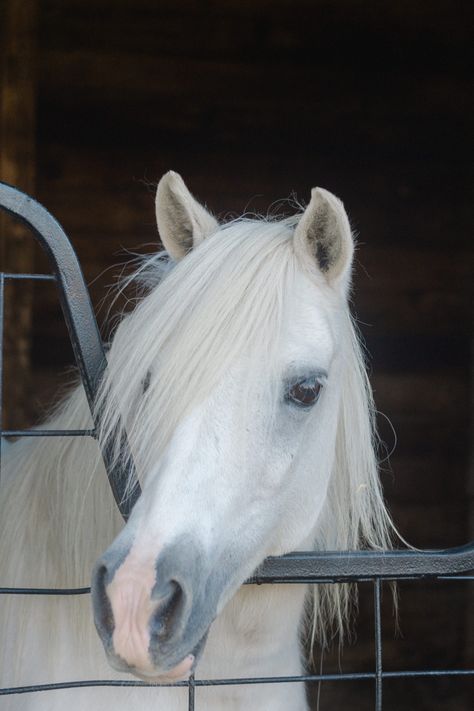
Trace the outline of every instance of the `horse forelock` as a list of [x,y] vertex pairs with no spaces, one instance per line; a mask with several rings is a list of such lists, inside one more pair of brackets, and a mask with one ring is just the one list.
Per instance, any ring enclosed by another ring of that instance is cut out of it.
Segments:
[[[149,282],[156,262],[159,282],[118,327],[109,352],[107,372],[98,399],[102,441],[113,439],[117,458],[124,454],[120,449],[120,434],[124,427],[132,444],[133,455],[145,471],[148,457],[163,451],[177,425],[195,404],[203,401],[233,362],[244,354],[252,361],[265,362],[269,381],[286,301],[291,291],[290,284],[295,272],[295,259],[291,244],[292,228],[289,221],[279,222],[240,220],[227,225],[179,263],[163,270],[163,258],[152,257],[136,274],[139,281],[145,273]],[[153,454],[149,445],[153,441]],[[252,375],[249,371],[249,388]]]

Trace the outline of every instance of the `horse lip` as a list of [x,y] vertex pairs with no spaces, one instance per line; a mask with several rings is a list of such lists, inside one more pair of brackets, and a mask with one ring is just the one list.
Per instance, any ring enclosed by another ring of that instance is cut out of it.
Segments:
[[[150,673],[144,673],[132,667],[128,671],[141,680],[149,684],[158,685],[162,684],[167,685],[182,684],[180,683],[188,681],[193,672],[194,664],[194,660],[192,666],[180,676],[172,675],[168,675],[170,670],[161,672],[156,674]],[[186,657],[181,661],[185,661],[187,657]]]
[[191,653],[194,657],[194,661],[191,669],[191,673],[194,673],[195,669],[204,649],[207,639],[209,632],[209,628],[203,636],[196,645]]
[[[194,647],[190,653],[194,658],[194,660],[189,672],[189,675],[194,674],[197,665],[202,655],[207,639],[209,632],[209,628]],[[165,670],[161,676],[166,677],[166,675],[169,670]],[[185,657],[189,655],[185,655],[184,659]]]
[[[168,672],[176,666],[175,664],[169,669],[161,671],[155,675],[151,674],[143,674],[135,668],[130,666],[118,655],[113,654],[109,655],[109,662],[116,671],[132,674],[141,680],[148,683],[160,685],[160,683],[171,684],[186,681],[186,678],[169,680],[167,677]],[[194,673],[197,665],[203,652],[209,631],[209,628],[201,638],[190,653],[194,658],[191,668],[187,674],[187,678]],[[188,655],[185,655],[182,660],[184,660]]]

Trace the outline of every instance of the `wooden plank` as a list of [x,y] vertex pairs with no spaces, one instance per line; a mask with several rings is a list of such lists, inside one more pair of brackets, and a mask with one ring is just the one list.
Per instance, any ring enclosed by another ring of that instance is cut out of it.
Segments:
[[[0,157],[0,179],[30,193],[34,191],[36,166],[35,162],[37,33],[37,0],[6,0],[3,11],[0,104],[1,108]],[[30,341],[32,286],[27,282],[10,286],[5,314],[4,377],[4,394],[5,408],[3,426],[23,424],[28,410],[28,386],[30,374]],[[34,272],[33,259],[34,252],[33,237],[21,225],[3,217],[0,225],[2,264],[4,270],[15,272]]]
[[439,549],[467,544],[469,540],[466,525],[467,506],[465,498],[461,500],[444,502],[424,502],[422,490],[418,502],[394,501],[390,502],[389,508],[392,514],[394,522],[403,537],[412,545],[421,549]]
[[[134,118],[170,121],[171,117],[180,123],[185,115],[191,116],[203,106],[222,107],[221,119],[232,125],[248,117],[257,128],[270,122],[275,135],[275,115],[262,110],[266,107],[277,105],[282,120],[293,118],[294,125],[308,125],[312,122],[330,127],[334,119],[349,119],[366,112],[359,93],[372,87],[371,77],[358,77],[348,84],[345,72],[319,68],[309,64],[296,71],[294,63],[249,62],[241,58],[230,60],[194,59],[157,53],[143,54],[133,52],[71,48],[66,51],[44,49],[41,54],[40,81],[42,89],[53,99],[71,107],[86,102],[91,106],[105,100],[109,103],[140,101]],[[434,73],[426,75],[421,96],[418,77],[405,73],[392,77],[389,85],[381,87],[371,100],[372,119],[392,113],[405,116],[405,124],[392,128],[402,134],[413,131],[404,109],[400,108],[400,95],[412,101],[411,113],[431,118],[425,129],[430,134],[451,111],[453,102],[461,108],[468,108],[468,78],[462,75],[446,78]],[[373,120],[357,127],[363,134],[386,143],[386,128]],[[142,112],[146,99],[153,106],[158,96],[171,103],[157,115]],[[181,106],[183,114],[175,115],[172,101]],[[115,118],[120,121],[129,116],[128,110]],[[276,89],[282,94],[279,102],[275,98]],[[320,108],[317,115],[312,114],[311,108]],[[317,82],[318,91],[311,87]]]
[[[472,414],[474,411],[474,337],[471,344],[470,395],[470,410],[471,414],[469,432],[469,463],[467,468],[466,485],[466,490],[468,501],[468,514],[467,527],[469,540],[474,541],[474,418]],[[468,664],[474,665],[474,616],[471,611],[474,607],[474,585],[471,585],[468,594],[465,615],[465,633],[464,646],[463,650]]]
[[390,460],[390,470],[382,474],[384,494],[392,504],[396,501],[398,505],[416,503],[422,501],[433,505],[441,501],[445,503],[456,503],[463,488],[465,476],[466,460],[464,453],[453,451],[452,447],[433,446],[431,452],[423,455],[409,449],[400,442],[401,455],[394,454]]
[[467,423],[465,414],[469,407],[469,397],[465,387],[465,375],[461,370],[442,367],[432,371],[391,373],[383,370],[383,364],[379,364],[371,379],[375,397],[377,403],[383,402],[385,410],[389,413],[396,413],[397,418],[403,418],[411,426],[426,420],[432,425],[438,422],[444,426],[451,421],[457,425],[460,421]]
[[[203,3],[198,0],[135,0],[132,12],[128,0],[70,0],[66,8],[60,0],[45,0],[42,35],[47,46],[66,47],[72,46],[102,47],[106,35],[108,47],[127,48],[143,52],[185,52],[190,56],[216,53],[225,54],[246,51],[254,59],[255,50],[267,53],[273,49],[291,51],[305,47],[325,59],[330,51],[331,63],[342,62],[347,54],[356,62],[364,61],[373,65],[373,53],[366,55],[360,50],[368,40],[377,44],[381,54],[400,62],[419,57],[420,33],[437,61],[449,62],[451,53],[436,51],[447,46],[462,53],[461,45],[469,40],[469,18],[467,5],[457,7],[454,14],[448,0],[436,0],[430,4],[430,12],[426,13],[422,4],[405,1],[387,5],[381,12],[363,0],[312,1],[308,0],[238,0],[214,1]],[[400,34],[404,34],[403,52],[400,51]],[[337,43],[339,51],[333,51]]]

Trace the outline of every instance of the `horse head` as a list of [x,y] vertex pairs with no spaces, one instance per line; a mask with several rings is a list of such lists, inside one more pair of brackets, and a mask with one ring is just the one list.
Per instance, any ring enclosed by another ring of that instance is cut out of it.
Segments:
[[[184,679],[190,674],[203,648],[211,623],[266,556],[322,546],[356,546],[361,528],[375,526],[367,512],[378,496],[364,371],[350,319],[347,302],[353,249],[350,226],[341,201],[325,190],[316,187],[304,212],[282,220],[240,219],[221,225],[190,193],[179,175],[171,172],[162,177],[156,196],[157,228],[173,266],[120,324],[110,348],[109,366],[99,399],[104,442],[124,426],[143,490],[126,526],[96,564],[92,585],[95,622],[111,665],[155,681]],[[150,259],[148,273],[162,258]]]

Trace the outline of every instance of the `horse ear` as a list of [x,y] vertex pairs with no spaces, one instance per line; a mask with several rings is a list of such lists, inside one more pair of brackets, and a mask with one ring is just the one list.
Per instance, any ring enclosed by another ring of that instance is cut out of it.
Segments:
[[158,185],[155,203],[157,224],[159,233],[164,246],[172,258],[178,261],[218,228],[218,222],[190,193],[180,175],[173,171],[169,171],[161,179]]
[[348,218],[342,203],[338,198],[328,191],[321,188],[313,188],[310,202],[303,214],[295,231],[294,238],[295,251],[300,258],[307,262],[309,258],[314,262],[330,284],[336,285],[341,283],[346,287],[349,281],[354,245]]

